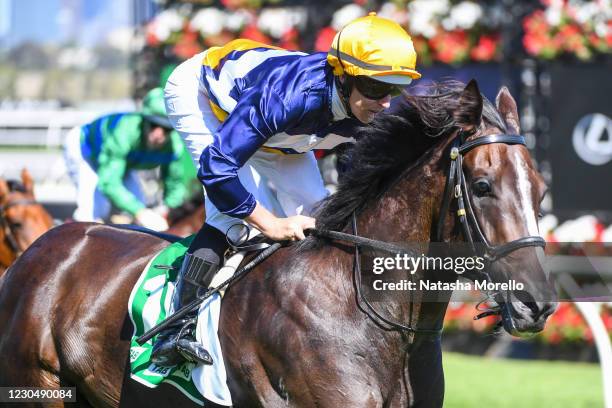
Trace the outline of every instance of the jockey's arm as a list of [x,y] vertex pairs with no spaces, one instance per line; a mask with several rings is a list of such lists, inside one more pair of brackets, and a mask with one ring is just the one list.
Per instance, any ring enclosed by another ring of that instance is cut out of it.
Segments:
[[299,100],[292,104],[282,99],[280,95],[273,91],[263,93],[253,92],[242,96],[236,107],[216,132],[213,143],[204,149],[200,158],[200,169],[198,175],[206,190],[210,200],[222,213],[238,218],[244,219],[260,230],[263,234],[275,240],[296,239],[304,239],[303,229],[314,227],[314,219],[303,216],[296,216],[285,218],[278,218],[258,203],[252,194],[245,189],[238,177],[238,171],[247,161],[272,135],[286,130],[303,116],[304,107]]

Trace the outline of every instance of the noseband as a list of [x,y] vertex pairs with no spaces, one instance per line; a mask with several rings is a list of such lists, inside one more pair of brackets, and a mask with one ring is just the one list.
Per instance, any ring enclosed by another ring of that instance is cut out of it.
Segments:
[[19,246],[9,223],[6,218],[6,211],[10,208],[14,206],[21,205],[36,205],[39,203],[35,200],[31,199],[16,199],[18,200],[11,201],[4,205],[0,205],[0,227],[4,232],[5,240],[12,251],[18,256],[23,252],[19,247]]
[[463,156],[474,148],[485,145],[500,143],[511,145],[525,145],[525,137],[520,135],[497,134],[480,137],[467,142],[464,140],[475,133],[468,134],[462,131],[454,140],[451,148],[450,157],[451,161],[446,181],[444,196],[437,228],[437,241],[442,243],[445,218],[453,199],[457,200],[458,209],[456,213],[460,223],[465,240],[470,243],[473,251],[477,252],[474,244],[473,231],[477,242],[484,245],[484,257],[488,262],[493,262],[520,248],[535,246],[545,247],[546,243],[541,236],[528,236],[497,246],[491,245],[485,236],[475,215],[471,201],[471,196],[467,187],[465,175],[463,169]]

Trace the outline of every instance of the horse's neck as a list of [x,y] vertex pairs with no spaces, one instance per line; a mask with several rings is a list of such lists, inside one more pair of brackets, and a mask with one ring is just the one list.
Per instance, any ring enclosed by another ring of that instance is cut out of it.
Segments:
[[[451,139],[441,143],[439,147],[427,152],[419,164],[406,172],[382,197],[377,204],[367,208],[358,219],[359,234],[374,239],[397,243],[426,243],[430,242],[437,218],[445,185],[444,165],[440,165]],[[393,315],[394,320],[404,323],[408,321],[415,322],[413,326],[423,329],[433,329],[439,327],[446,309],[446,303],[441,301],[422,303],[411,295],[407,296],[403,291],[385,292],[388,309]],[[449,281],[451,276],[433,275],[428,272],[428,279]],[[423,278],[421,270],[414,276],[417,280]]]
[[393,242],[429,242],[434,220],[439,210],[439,204],[444,188],[444,166],[438,165],[449,142],[445,142],[441,148],[428,152],[419,165],[414,167],[403,174],[401,179],[385,192],[379,201],[374,205],[367,207],[358,218],[359,233],[370,238]]

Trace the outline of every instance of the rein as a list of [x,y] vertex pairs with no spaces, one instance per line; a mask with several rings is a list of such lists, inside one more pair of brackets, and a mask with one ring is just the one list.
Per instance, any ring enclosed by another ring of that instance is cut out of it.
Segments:
[[[456,198],[458,207],[457,216],[461,224],[464,237],[471,245],[474,252],[478,252],[474,246],[475,241],[472,236],[473,229],[479,242],[485,245],[484,257],[488,262],[493,262],[520,248],[535,246],[545,247],[546,241],[540,236],[526,236],[513,241],[495,246],[491,245],[484,235],[473,210],[463,169],[463,155],[477,147],[490,144],[499,143],[510,145],[525,145],[525,138],[521,135],[496,134],[485,136],[469,141],[464,140],[474,134],[475,130],[469,133],[462,131],[456,136],[451,147],[449,171],[446,180],[444,195],[437,227],[437,242],[443,242],[443,236],[444,222],[452,201]],[[358,236],[356,215],[353,211],[352,220],[353,235],[335,231],[315,229],[308,230],[313,235],[353,243],[355,247],[354,276],[359,307],[375,322],[382,322],[388,326],[387,330],[395,330],[402,333],[407,332],[415,335],[438,338],[441,334],[442,327],[434,329],[420,329],[412,326],[412,313],[408,324],[392,321],[381,315],[372,305],[361,291],[362,283],[362,272],[359,255],[361,246],[369,247],[394,254],[411,253],[405,249],[396,245],[381,241]],[[362,305],[367,306],[366,311]]]
[[358,303],[358,307],[375,322],[380,325],[388,325],[383,329],[418,335],[422,337],[440,338],[442,331],[442,327],[435,329],[420,329],[412,326],[412,313],[408,324],[393,321],[388,319],[378,312],[366,297],[362,290],[362,271],[360,259],[360,246],[364,246],[393,254],[405,254],[414,255],[413,253],[399,246],[385,242],[364,237],[358,235],[356,215],[353,211],[352,220],[352,226],[354,234],[350,234],[334,231],[315,229],[307,230],[312,235],[342,241],[349,242],[355,244],[354,269],[354,278]]
[[385,242],[364,237],[358,235],[356,214],[353,211],[352,218],[352,222],[353,234],[327,230],[316,229],[310,229],[306,231],[312,235],[342,241],[349,242],[355,244],[354,271],[354,277],[358,304],[359,308],[378,324],[382,323],[387,325],[386,330],[394,330],[428,337],[439,338],[442,332],[442,327],[435,329],[419,329],[412,326],[412,313],[410,320],[407,325],[389,320],[378,312],[366,297],[362,291],[362,271],[360,259],[360,246],[364,246],[393,254],[404,254],[415,255],[413,252],[399,246]]
[[4,205],[0,205],[0,227],[4,231],[5,239],[10,249],[15,253],[18,258],[23,252],[20,248],[12,230],[6,218],[6,210],[14,206],[21,205],[35,205],[39,203],[35,200],[31,199],[20,199],[9,202]]

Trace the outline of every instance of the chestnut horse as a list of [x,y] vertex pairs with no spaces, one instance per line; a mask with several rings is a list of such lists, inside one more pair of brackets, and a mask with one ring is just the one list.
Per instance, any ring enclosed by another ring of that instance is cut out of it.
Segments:
[[[387,321],[409,323],[408,331],[387,325],[359,303],[355,281],[355,244],[311,236],[304,243],[283,248],[226,291],[221,312],[219,333],[233,402],[239,407],[361,407],[442,406],[444,387],[439,330],[445,314],[449,293],[442,302],[421,302],[401,291],[387,293],[379,312]],[[379,117],[371,128],[356,129],[357,142],[352,151],[352,167],[343,177],[337,193],[323,202],[316,219],[319,228],[352,233],[353,213],[360,236],[388,242],[429,242],[435,239],[438,221],[442,223],[442,240],[449,242],[463,240],[454,205],[443,206],[446,175],[450,163],[449,153],[460,136],[470,134],[464,142],[488,141],[465,153],[462,168],[478,226],[490,245],[513,244],[496,255],[495,269],[503,275],[513,268],[513,278],[525,284],[525,291],[500,293],[504,329],[518,335],[540,331],[556,304],[536,299],[531,281],[547,279],[537,257],[543,251],[538,245],[536,216],[545,187],[523,144],[489,140],[492,134],[519,134],[516,102],[504,87],[499,93],[496,107],[482,97],[474,80],[467,87],[445,82],[432,89],[429,96],[406,96],[391,114]],[[191,402],[169,385],[148,390],[125,375],[132,327],[127,312],[128,296],[148,260],[168,243],[151,235],[96,224],[72,223],[53,229],[29,248],[7,272],[0,291],[0,386],[77,386],[80,405],[101,407],[132,406],[193,406]],[[438,280],[455,281],[455,274],[438,270]],[[424,278],[424,271],[418,271],[414,279]]]
[[0,276],[10,266],[21,253],[39,237],[53,226],[53,220],[43,206],[36,202],[33,191],[33,179],[25,168],[21,174],[21,183],[0,178]]

